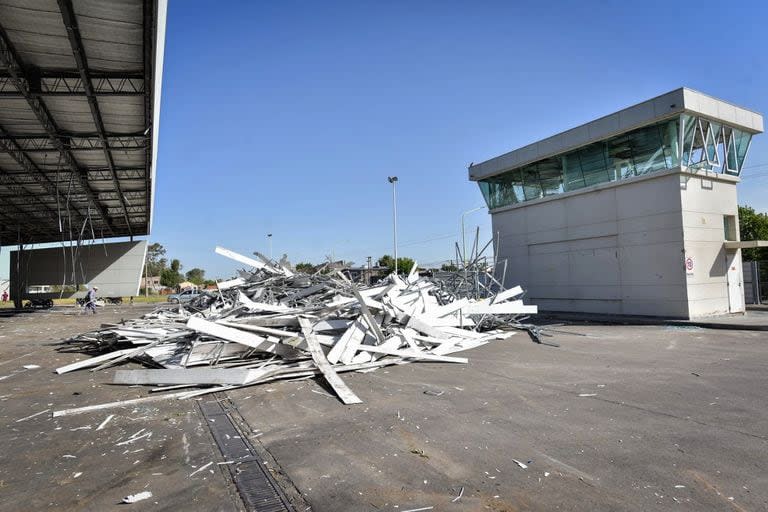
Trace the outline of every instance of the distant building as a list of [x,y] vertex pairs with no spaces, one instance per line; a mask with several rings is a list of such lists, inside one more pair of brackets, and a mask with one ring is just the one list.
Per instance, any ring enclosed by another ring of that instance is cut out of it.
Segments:
[[194,283],[188,281],[184,281],[184,282],[179,283],[178,287],[179,291],[182,291],[188,289],[198,289],[198,285]]
[[516,150],[469,167],[469,179],[478,183],[491,214],[494,236],[498,235],[498,259],[506,264],[505,285],[523,285],[528,299],[542,310],[659,316],[685,318],[745,311],[741,256],[736,189],[753,135],[763,132],[763,119],[760,114],[692,90],[681,88]]
[[366,284],[370,284],[384,277],[388,274],[389,270],[387,267],[374,266],[376,267],[355,267],[345,268],[341,270],[351,281]]
[[160,281],[160,276],[153,276],[149,277],[142,277],[140,287],[146,289],[148,286],[150,290],[158,291],[162,287]]

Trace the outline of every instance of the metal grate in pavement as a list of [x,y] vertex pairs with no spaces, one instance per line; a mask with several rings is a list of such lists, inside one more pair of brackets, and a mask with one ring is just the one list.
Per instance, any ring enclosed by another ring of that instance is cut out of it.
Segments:
[[265,469],[262,461],[251,444],[239,430],[229,414],[218,399],[198,402],[202,413],[217,445],[226,462],[233,461],[237,463],[226,465],[247,510],[254,512],[295,512],[271,474]]

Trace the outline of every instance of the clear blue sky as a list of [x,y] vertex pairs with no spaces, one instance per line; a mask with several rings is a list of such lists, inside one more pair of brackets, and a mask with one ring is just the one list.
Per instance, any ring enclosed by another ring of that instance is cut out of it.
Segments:
[[[212,252],[217,244],[248,254],[255,249],[267,252],[266,233],[273,233],[274,254],[287,253],[292,261],[321,262],[326,254],[363,264],[366,257],[391,253],[391,189],[386,177],[399,175],[398,195],[400,254],[428,263],[452,258],[461,212],[484,204],[478,187],[467,179],[467,164],[478,162],[684,85],[768,114],[768,64],[765,31],[768,8],[765,1],[743,2],[730,7],[720,2],[437,2],[213,2],[171,0],[168,17],[153,240],[161,243],[188,268],[206,268],[209,277],[229,277],[236,265]],[[768,135],[755,137],[740,187],[740,202],[768,212]],[[484,210],[467,216],[468,227],[481,226],[484,240],[490,237],[490,217]]]

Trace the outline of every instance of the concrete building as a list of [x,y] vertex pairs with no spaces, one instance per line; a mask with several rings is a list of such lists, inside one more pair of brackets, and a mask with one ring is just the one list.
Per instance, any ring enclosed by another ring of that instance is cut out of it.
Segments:
[[155,291],[159,290],[162,286],[160,282],[160,276],[152,276],[148,277],[142,277],[140,283],[140,288],[145,289],[149,286],[149,289]]
[[500,262],[506,261],[506,285],[521,284],[528,292],[528,299],[543,310],[688,318],[745,311],[736,189],[753,134],[763,133],[762,115],[692,90],[681,88],[468,168],[470,180],[478,182],[490,212]]

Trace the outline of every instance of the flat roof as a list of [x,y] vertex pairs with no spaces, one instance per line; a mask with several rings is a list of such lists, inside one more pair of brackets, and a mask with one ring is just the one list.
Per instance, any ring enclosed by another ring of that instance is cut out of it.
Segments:
[[651,99],[512,151],[469,167],[469,179],[475,181],[483,179],[602,140],[684,113],[700,116],[726,124],[753,134],[763,133],[763,119],[761,114],[688,88],[680,88]]
[[77,239],[104,238],[146,235],[150,233],[155,179],[167,0],[4,0],[0,5],[0,197],[0,237],[3,243],[38,243]]

